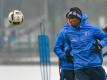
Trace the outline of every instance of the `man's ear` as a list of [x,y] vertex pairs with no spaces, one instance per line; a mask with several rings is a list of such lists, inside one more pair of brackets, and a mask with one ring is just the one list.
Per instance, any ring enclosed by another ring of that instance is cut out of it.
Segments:
[[68,23],[68,19],[66,17],[65,22]]
[[65,23],[69,23],[69,19],[67,17],[65,21],[67,22]]
[[70,19],[68,17],[68,23],[70,23]]

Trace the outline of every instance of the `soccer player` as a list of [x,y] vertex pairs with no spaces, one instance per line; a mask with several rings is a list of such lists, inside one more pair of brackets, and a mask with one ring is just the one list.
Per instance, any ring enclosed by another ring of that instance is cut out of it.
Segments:
[[[74,68],[75,72],[76,80],[105,80],[105,72],[103,68],[102,69],[102,64],[103,60],[102,51],[101,51],[103,47],[105,47],[107,44],[107,34],[102,31],[96,26],[91,24],[87,22],[88,17],[85,16],[79,8],[75,7],[76,8],[71,8],[70,12],[68,14],[68,18],[69,24],[64,25],[64,28],[61,30],[59,35],[57,36],[61,36],[63,33],[63,35],[66,40],[66,42],[69,42],[70,50],[71,52],[69,53],[73,56],[72,59],[73,57]],[[55,51],[58,56],[63,59],[66,58],[66,55],[63,53],[59,51],[58,53],[58,48],[59,48],[57,44],[55,47]],[[60,38],[55,42],[59,42],[61,44],[64,42],[64,39]],[[59,46],[61,47],[63,46]]]

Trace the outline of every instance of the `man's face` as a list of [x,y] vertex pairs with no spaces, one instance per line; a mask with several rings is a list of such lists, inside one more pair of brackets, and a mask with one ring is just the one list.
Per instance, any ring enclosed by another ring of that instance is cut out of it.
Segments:
[[78,27],[80,23],[80,20],[76,18],[71,18],[69,19],[68,20],[70,25],[72,25],[74,27]]

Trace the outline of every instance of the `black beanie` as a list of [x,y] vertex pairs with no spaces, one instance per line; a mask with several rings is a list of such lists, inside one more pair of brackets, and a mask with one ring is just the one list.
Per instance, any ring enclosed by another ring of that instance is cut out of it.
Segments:
[[78,7],[75,7],[71,8],[67,16],[65,17],[70,18],[74,18],[74,17],[79,19],[81,21],[82,16],[82,12]]

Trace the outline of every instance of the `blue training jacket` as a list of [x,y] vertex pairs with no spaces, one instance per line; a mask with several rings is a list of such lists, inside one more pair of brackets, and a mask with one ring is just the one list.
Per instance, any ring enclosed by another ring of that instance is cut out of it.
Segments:
[[[59,57],[61,62],[60,63],[62,68],[69,69],[80,69],[84,68],[97,67],[101,66],[103,61],[102,53],[101,51],[97,52],[94,49],[96,40],[100,41],[97,43],[99,44],[103,47],[107,45],[107,34],[103,32],[96,26],[88,23],[87,20],[88,19],[87,15],[83,15],[82,18],[81,25],[79,27],[75,28],[70,25],[66,23],[62,29],[60,31],[57,36],[56,42],[55,44],[54,51],[58,57]],[[69,47],[71,50],[71,55],[73,55],[74,63],[75,64],[68,64],[65,59],[66,59],[64,51],[65,51],[66,47]],[[70,46],[66,46],[67,43]]]

